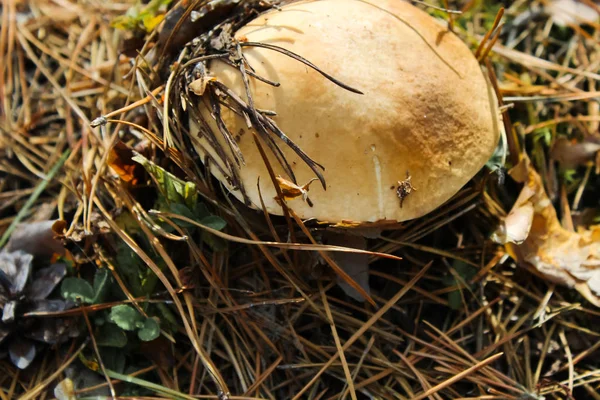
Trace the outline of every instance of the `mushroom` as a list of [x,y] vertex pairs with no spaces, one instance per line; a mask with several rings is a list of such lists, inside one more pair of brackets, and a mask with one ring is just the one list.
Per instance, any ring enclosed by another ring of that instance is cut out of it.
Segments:
[[[317,181],[307,186],[315,176],[314,170],[280,139],[272,136],[293,171],[295,183],[272,151],[266,153],[281,186],[297,194],[286,203],[301,217],[346,226],[383,226],[423,216],[447,201],[481,169],[493,153],[500,135],[501,121],[495,94],[484,72],[468,47],[443,24],[407,2],[396,0],[320,0],[294,2],[262,14],[237,31],[235,37],[242,49],[251,99],[247,98],[243,74],[230,61],[214,60],[208,66],[211,76],[245,102],[250,102],[313,160],[323,166],[324,188]],[[253,130],[248,123],[252,116],[245,115],[234,104],[220,109],[223,126],[219,129],[209,93],[203,93],[198,110],[205,123],[190,117],[190,131],[197,151],[203,159],[210,158],[209,169],[237,198],[260,209],[259,189],[268,213],[282,215],[282,209],[264,161],[253,139]],[[347,90],[304,63],[277,50],[275,46],[297,54],[339,81],[358,90]],[[235,187],[226,171],[234,171],[243,187]],[[233,146],[225,140],[223,125],[235,140]],[[234,146],[238,145],[243,159],[235,163]],[[213,86],[212,95],[223,96],[223,86]],[[257,47],[255,43],[266,43],[269,48]],[[209,128],[216,140],[205,134]]]

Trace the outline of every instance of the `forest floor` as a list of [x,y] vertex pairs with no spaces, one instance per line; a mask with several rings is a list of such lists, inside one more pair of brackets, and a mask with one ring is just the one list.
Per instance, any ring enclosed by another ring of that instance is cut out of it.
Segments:
[[[322,260],[329,247],[321,243],[321,226],[250,211],[226,196],[181,136],[183,100],[173,95],[181,62],[148,52],[163,45],[169,29],[177,31],[174,10],[168,27],[161,23],[169,9],[203,6],[204,2],[151,0],[145,4],[131,0],[2,0],[0,11],[0,259],[0,400],[110,397],[200,399],[600,399],[600,251],[600,131],[600,30],[598,5],[589,0],[507,1],[463,0],[416,5],[445,22],[471,48],[489,72],[500,99],[506,135],[493,158],[479,174],[446,204],[424,217],[407,222],[368,241],[369,261],[369,301],[361,302],[347,295],[330,265]],[[241,0],[260,9],[265,3]]]

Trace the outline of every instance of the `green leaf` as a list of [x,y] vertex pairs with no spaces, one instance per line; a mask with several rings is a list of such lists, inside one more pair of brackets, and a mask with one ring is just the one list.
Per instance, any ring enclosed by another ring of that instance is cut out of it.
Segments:
[[201,235],[201,237],[202,241],[209,245],[212,250],[215,251],[225,251],[227,248],[227,242],[221,238],[218,237],[212,234],[207,231],[203,231]]
[[144,29],[147,33],[151,31],[163,20],[166,7],[172,0],[152,0],[147,4],[143,4],[139,1],[134,5],[123,15],[119,16],[112,21],[111,26],[117,29],[124,30]]
[[116,222],[119,227],[124,231],[128,232],[130,234],[138,233],[141,229],[135,217],[131,214],[127,212],[123,212],[114,218],[114,222]]
[[[163,321],[163,326],[165,321],[172,325],[174,327],[178,327],[180,324],[179,320],[178,320],[168,307],[163,303],[157,303],[156,305],[158,310],[160,313],[161,321]],[[164,330],[164,325],[163,328]]]
[[112,308],[110,314],[111,321],[115,323],[120,328],[128,331],[132,331],[136,329],[136,324],[144,319],[143,318],[142,315],[136,310],[132,307],[128,305],[119,305]]
[[495,150],[493,154],[490,158],[486,163],[486,167],[493,171],[500,169],[505,167],[505,164],[508,153],[508,150],[505,145],[501,140]]
[[477,273],[477,269],[472,266],[461,261],[454,261],[453,263],[453,267],[457,273],[462,279],[464,282],[468,282],[473,278],[474,278]]
[[111,281],[109,271],[105,268],[101,269],[98,269],[95,274],[93,283],[94,295],[93,303],[96,304],[103,302],[105,297],[109,290]]
[[139,257],[131,250],[131,248],[122,242],[121,241],[117,247],[116,264],[117,271],[124,276],[127,282],[131,292],[136,297],[143,296],[143,292],[140,274],[142,267]]
[[112,371],[120,373],[124,373],[125,368],[126,364],[126,359],[125,355],[123,351],[117,348],[113,348],[105,347],[100,352],[103,362],[106,368]]
[[195,183],[183,181],[152,162],[140,154],[137,154],[131,159],[141,164],[152,177],[157,184],[159,189],[168,201],[172,203],[184,203],[189,209],[193,209],[197,201],[197,193]]
[[211,215],[211,214],[207,206],[203,203],[197,203],[195,209],[193,210],[195,215],[195,220],[201,220]]
[[[170,212],[190,219],[194,221],[197,219],[195,215],[186,205],[179,203],[172,203],[169,207]],[[183,228],[190,229],[196,228],[197,226],[193,224],[179,219],[173,218],[173,222],[179,226]]]
[[63,280],[61,285],[60,292],[63,298],[67,300],[71,300],[75,302],[80,301],[84,303],[92,304],[94,300],[94,291],[91,285],[85,280],[80,278],[74,277],[68,277]]
[[201,220],[200,223],[201,224],[213,229],[220,231],[226,227],[226,222],[221,218],[217,216],[213,215],[206,217]]
[[443,283],[447,286],[453,286],[468,282],[476,275],[477,271],[474,267],[461,261],[455,260],[452,265],[452,267],[458,276],[463,282],[458,279],[456,279],[454,275],[450,273],[442,278]]
[[[452,267],[459,279],[451,273],[442,278],[442,282],[447,286],[460,286],[470,281],[477,273],[477,269],[461,261],[455,260],[452,265]],[[452,309],[457,310],[461,308],[462,304],[462,298],[460,290],[455,290],[448,293],[448,299],[449,305]]]
[[454,310],[458,310],[461,308],[462,304],[462,297],[459,290],[454,290],[456,291],[449,292],[448,295],[448,301],[450,308]]
[[[142,292],[144,296],[148,296],[152,294],[153,293],[157,283],[158,283],[158,278],[156,274],[150,269],[148,267],[148,272],[142,281]],[[157,264],[159,264],[158,261]],[[161,270],[163,269],[162,267]]]
[[98,346],[106,347],[110,347],[121,348],[125,347],[127,343],[127,336],[124,331],[120,329],[117,325],[110,323],[105,323],[99,330],[95,337],[97,342]]
[[144,322],[143,326],[138,332],[138,336],[140,340],[145,341],[151,341],[157,338],[160,334],[160,327],[158,322],[153,318],[147,318]]

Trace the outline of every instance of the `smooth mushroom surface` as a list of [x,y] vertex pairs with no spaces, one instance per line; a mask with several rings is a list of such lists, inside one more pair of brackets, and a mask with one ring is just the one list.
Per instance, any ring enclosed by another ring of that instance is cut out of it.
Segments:
[[[501,122],[495,95],[485,73],[467,46],[443,24],[409,3],[398,0],[317,0],[291,3],[259,16],[237,32],[235,36],[241,42],[259,42],[282,47],[298,54],[338,80],[363,92],[358,94],[342,88],[299,61],[271,49],[243,46],[243,54],[256,75],[281,84],[277,88],[248,75],[253,101],[256,109],[276,112],[271,118],[283,132],[316,162],[324,166],[325,191],[318,181],[311,184],[308,194],[312,207],[301,195],[287,202],[300,217],[336,223],[347,221],[362,223],[402,221],[419,217],[433,210],[449,199],[479,171],[492,154],[498,142]],[[223,106],[222,118],[229,131],[234,135],[245,160],[238,170],[245,191],[253,206],[261,208],[257,181],[268,212],[281,215],[282,210],[276,199],[276,192],[245,117]],[[241,200],[242,190],[232,187],[215,163],[227,172],[227,167],[199,130],[200,123],[192,118],[190,131],[196,138],[196,148],[203,160],[208,153],[212,159],[211,172]],[[240,71],[220,60],[214,60],[208,65],[210,74],[244,100],[248,100]],[[296,174],[296,182],[300,187],[316,177],[314,173],[281,139],[274,139]],[[205,93],[199,104],[200,112],[230,157],[231,151],[219,132]],[[271,151],[264,145],[276,175],[290,180]]]

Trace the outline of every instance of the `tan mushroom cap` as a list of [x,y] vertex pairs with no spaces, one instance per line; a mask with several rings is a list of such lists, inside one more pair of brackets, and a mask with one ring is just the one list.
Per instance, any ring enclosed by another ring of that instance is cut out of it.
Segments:
[[[314,160],[325,167],[326,191],[315,181],[310,187],[309,196],[315,206],[310,206],[299,197],[287,202],[300,217],[332,222],[353,221],[362,223],[402,221],[422,216],[438,207],[452,196],[478,172],[493,153],[499,139],[500,119],[496,98],[485,74],[467,46],[444,26],[421,10],[401,0],[318,0],[297,2],[259,16],[235,34],[241,41],[262,42],[283,47],[305,58],[340,81],[362,91],[362,95],[345,90],[305,65],[287,56],[264,48],[244,47],[244,55],[258,75],[281,84],[275,87],[249,77],[256,109],[276,111],[275,123]],[[281,215],[282,211],[275,199],[276,192],[244,119],[223,107],[223,118],[230,132],[239,136],[238,142],[246,162],[239,170],[247,194],[254,206],[261,208],[257,183],[260,177],[261,192],[269,213]],[[246,100],[240,72],[220,61],[210,64],[210,73]],[[293,169],[300,186],[316,176],[286,144],[277,140]],[[396,192],[398,182],[407,178],[407,171],[416,190],[404,199],[402,206]],[[204,146],[214,158],[215,153],[201,137],[197,150],[204,156]],[[204,101],[199,107],[206,120],[214,121]],[[277,173],[288,179],[273,155],[270,160]],[[221,173],[213,166],[211,172],[227,185]],[[192,135],[198,135],[198,126],[192,123]],[[221,136],[215,124],[211,125],[217,137]],[[231,192],[242,200],[240,189]]]

